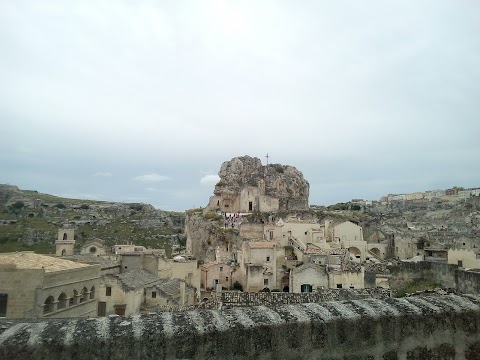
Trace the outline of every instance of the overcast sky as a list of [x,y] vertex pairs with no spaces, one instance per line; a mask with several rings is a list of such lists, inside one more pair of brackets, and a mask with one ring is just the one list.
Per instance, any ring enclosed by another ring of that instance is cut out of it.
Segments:
[[371,1],[120,1],[41,1],[1,0],[0,5],[0,182],[61,196],[146,203],[165,210],[183,210],[208,204],[222,162],[236,156],[252,155],[271,162],[296,166],[310,183],[310,204],[330,204],[355,198],[378,199],[383,195],[457,186],[480,186],[480,6],[479,0]]

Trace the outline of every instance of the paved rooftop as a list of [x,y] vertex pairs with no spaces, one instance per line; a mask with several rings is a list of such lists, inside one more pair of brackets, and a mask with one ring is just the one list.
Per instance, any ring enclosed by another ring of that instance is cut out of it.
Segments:
[[30,252],[16,252],[14,253],[4,253],[0,254],[0,265],[16,265],[17,269],[45,269],[46,272],[51,272],[72,269],[88,267],[89,265],[51,256],[43,255]]

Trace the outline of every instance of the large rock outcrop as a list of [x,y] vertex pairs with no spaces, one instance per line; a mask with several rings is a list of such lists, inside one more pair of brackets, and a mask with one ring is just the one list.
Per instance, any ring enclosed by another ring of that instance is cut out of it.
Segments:
[[293,166],[276,164],[262,165],[259,158],[247,156],[233,158],[223,163],[219,172],[220,180],[215,187],[214,194],[209,203],[209,210],[218,209],[228,212],[241,212],[262,211],[267,212],[280,210],[303,209],[308,208],[309,184],[304,178],[302,173]]

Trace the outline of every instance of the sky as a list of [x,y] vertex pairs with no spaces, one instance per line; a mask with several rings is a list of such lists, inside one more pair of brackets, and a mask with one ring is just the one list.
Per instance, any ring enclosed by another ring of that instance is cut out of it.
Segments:
[[100,1],[2,0],[0,4],[0,182],[59,196],[113,201],[149,203],[160,209],[178,211],[208,205],[222,162],[247,154],[268,162],[296,166],[310,184],[310,204],[327,205],[359,198],[375,200],[388,193],[405,193],[457,186],[480,187],[480,4],[477,0],[307,1],[160,1],[104,0]]

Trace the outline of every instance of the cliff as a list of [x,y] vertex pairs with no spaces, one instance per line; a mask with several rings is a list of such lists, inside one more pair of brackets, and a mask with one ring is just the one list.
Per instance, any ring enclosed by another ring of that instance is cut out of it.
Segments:
[[[262,207],[267,211],[298,209],[308,209],[309,184],[304,178],[302,173],[293,166],[277,164],[262,165],[259,158],[247,156],[241,156],[224,162],[221,166],[219,173],[220,181],[215,185],[214,196],[209,205],[211,209],[217,207],[223,210],[234,209],[231,211],[248,211],[257,210],[262,211]],[[254,204],[249,207],[248,203]]]

